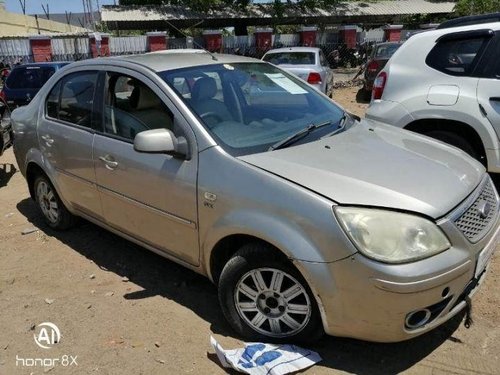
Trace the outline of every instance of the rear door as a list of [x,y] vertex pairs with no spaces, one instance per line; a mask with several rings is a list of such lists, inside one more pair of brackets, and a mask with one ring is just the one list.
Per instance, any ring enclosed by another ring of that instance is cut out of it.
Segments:
[[488,56],[485,58],[484,69],[481,73],[483,77],[479,79],[477,90],[477,100],[482,112],[487,118],[494,128],[498,136],[500,136],[500,61],[498,58],[500,51],[500,44],[499,37],[497,36],[488,50]]
[[[94,160],[96,179],[103,206],[103,213],[106,221],[109,225],[130,236],[193,265],[199,265],[198,227],[197,222],[197,156],[194,135],[186,122],[164,93],[149,79],[135,72],[123,68],[106,73],[102,107],[103,126],[96,134],[94,145]],[[187,160],[164,154],[148,154],[135,151],[133,145],[135,135],[144,130],[166,128],[187,139],[190,145],[191,157]]]
[[63,199],[76,209],[98,219],[102,219],[100,200],[95,183],[95,177],[92,153],[92,148],[94,137],[93,125],[95,121],[94,110],[94,98],[97,82],[97,71],[81,71],[66,75],[53,86],[45,101],[45,107],[37,128],[39,145],[45,158],[52,169],[52,174],[55,178],[55,183]]

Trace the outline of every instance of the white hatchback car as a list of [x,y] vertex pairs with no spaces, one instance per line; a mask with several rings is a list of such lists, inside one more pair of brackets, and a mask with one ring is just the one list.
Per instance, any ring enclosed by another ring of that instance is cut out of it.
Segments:
[[500,172],[500,61],[498,57],[500,50],[500,29],[499,14],[451,20],[439,26],[438,29],[414,35],[395,53],[375,81],[372,94],[372,100],[366,114],[369,119],[386,123],[427,135],[460,148],[482,162],[490,172]]
[[262,60],[278,66],[297,76],[307,82],[319,91],[330,96],[333,82],[333,72],[323,52],[320,48],[312,47],[288,47],[284,48],[274,49],[267,52],[262,58]]

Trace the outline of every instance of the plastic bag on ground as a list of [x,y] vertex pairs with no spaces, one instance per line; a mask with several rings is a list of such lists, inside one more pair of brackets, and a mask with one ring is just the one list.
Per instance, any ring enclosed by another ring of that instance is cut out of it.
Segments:
[[210,341],[223,367],[228,368],[232,368],[240,372],[251,375],[283,375],[307,368],[321,361],[321,357],[316,352],[293,345],[278,345],[259,343],[246,343],[244,348],[229,350],[223,349],[217,341],[211,336]]

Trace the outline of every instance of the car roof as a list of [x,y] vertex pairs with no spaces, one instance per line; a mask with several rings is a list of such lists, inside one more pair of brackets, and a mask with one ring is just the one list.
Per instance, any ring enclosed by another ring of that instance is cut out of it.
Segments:
[[492,23],[488,23],[456,27],[428,30],[412,35],[408,40],[419,41],[417,40],[428,38],[437,38],[441,36],[453,33],[472,31],[481,30],[500,30],[500,22],[496,22]]
[[46,62],[32,63],[28,63],[20,65],[16,65],[12,68],[15,69],[26,67],[31,67],[58,66],[62,66],[70,64],[72,62],[59,61],[61,62]]
[[320,49],[321,48],[313,47],[283,47],[285,48],[270,49],[266,54],[274,53],[291,52],[310,52],[314,53],[319,51]]
[[158,72],[198,66],[209,65],[239,63],[245,62],[258,63],[263,63],[260,60],[243,56],[225,54],[211,53],[204,50],[188,49],[176,49],[174,50],[166,50],[142,54],[108,57],[98,58],[76,62],[72,66],[79,66],[83,65],[88,66],[94,65],[111,64],[116,61],[132,62],[146,67],[154,71]]
[[485,23],[500,22],[500,12],[495,13],[468,16],[460,17],[445,21],[438,26],[437,29],[465,26],[466,25],[480,25]]

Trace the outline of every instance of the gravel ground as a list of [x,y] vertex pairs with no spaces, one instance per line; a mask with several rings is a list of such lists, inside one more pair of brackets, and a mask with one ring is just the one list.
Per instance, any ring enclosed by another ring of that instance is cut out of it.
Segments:
[[[44,225],[29,196],[25,181],[17,169],[11,148],[0,158],[0,375],[45,374],[224,374],[208,343],[211,334],[227,349],[243,345],[223,320],[218,304],[215,287],[206,279],[85,221],[68,232],[54,232]],[[342,338],[326,337],[312,346],[324,358],[321,363],[307,370],[303,374],[390,374],[403,372],[410,374],[500,374],[500,292],[499,283],[500,261],[498,253],[494,257],[486,281],[474,299],[474,323],[470,329],[464,329],[461,315],[441,327],[419,338],[399,344],[377,344]],[[53,322],[61,329],[61,342],[48,351],[37,347],[33,339],[34,327],[43,322]],[[356,114],[362,115],[367,105],[356,101],[357,87],[335,90],[334,99]],[[77,366],[22,367],[22,358],[60,358],[65,355],[76,357]],[[31,233],[22,235],[24,229]]]

